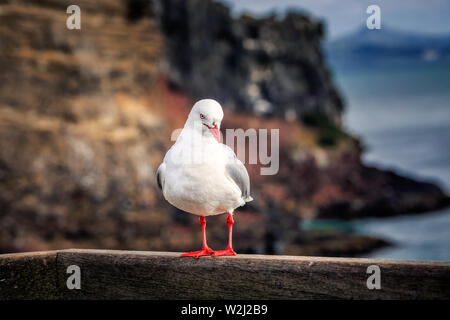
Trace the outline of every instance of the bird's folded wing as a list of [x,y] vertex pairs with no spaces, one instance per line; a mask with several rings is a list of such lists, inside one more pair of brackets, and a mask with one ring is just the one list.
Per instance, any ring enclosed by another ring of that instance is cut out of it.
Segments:
[[247,202],[254,200],[250,195],[250,179],[247,171],[243,163],[239,160],[231,149],[227,148],[228,159],[227,163],[225,167],[226,176],[235,183],[240,189],[242,194],[242,198]]
[[156,174],[156,178],[158,186],[162,191],[163,189],[165,178],[166,164],[163,162],[159,167]]

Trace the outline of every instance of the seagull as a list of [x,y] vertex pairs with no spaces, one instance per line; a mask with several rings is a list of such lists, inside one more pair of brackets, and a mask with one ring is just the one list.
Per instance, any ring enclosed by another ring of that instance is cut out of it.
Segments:
[[[254,199],[250,195],[250,180],[247,170],[231,148],[221,142],[220,133],[220,126],[224,115],[221,105],[213,99],[202,99],[194,104],[189,114],[183,129],[173,146],[169,149],[157,171],[156,176],[157,183],[167,201],[177,208],[192,214],[198,215],[202,231],[202,249],[198,251],[183,253],[182,257],[220,256],[237,255],[232,246],[232,227],[234,223],[233,214],[235,209]],[[206,216],[228,213],[227,219],[228,229],[228,247],[224,250],[216,251],[208,247],[206,239]]]

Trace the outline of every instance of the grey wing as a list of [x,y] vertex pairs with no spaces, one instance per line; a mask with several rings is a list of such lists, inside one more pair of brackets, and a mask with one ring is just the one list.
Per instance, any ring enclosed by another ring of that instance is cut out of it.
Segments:
[[164,163],[162,163],[159,167],[156,174],[156,178],[158,186],[162,191],[163,189],[165,178],[165,174],[166,164]]
[[234,161],[232,161],[226,165],[226,173],[229,178],[236,183],[236,184],[240,189],[242,193],[242,198],[247,202],[254,200],[250,195],[250,179],[247,171],[245,167],[241,161],[236,157],[234,157]]

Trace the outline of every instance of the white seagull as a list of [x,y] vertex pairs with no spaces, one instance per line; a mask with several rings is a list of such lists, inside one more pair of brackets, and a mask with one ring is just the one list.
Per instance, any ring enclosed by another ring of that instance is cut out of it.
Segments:
[[[202,229],[203,243],[202,250],[182,254],[182,256],[198,257],[207,255],[220,256],[236,254],[232,247],[232,238],[233,212],[237,208],[254,199],[250,195],[250,181],[248,173],[242,162],[237,158],[232,149],[220,142],[220,126],[224,114],[221,106],[217,101],[210,99],[204,99],[195,103],[188,117],[184,127],[175,143],[167,152],[162,163],[158,168],[156,176],[158,185],[167,201],[179,209],[199,216]],[[205,229],[206,223],[205,216],[228,213],[227,223],[229,230],[228,246],[225,250],[215,251],[207,246]]]

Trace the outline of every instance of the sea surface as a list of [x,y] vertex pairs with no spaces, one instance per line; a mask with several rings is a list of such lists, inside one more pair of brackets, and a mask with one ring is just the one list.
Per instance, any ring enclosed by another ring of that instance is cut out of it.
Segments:
[[[347,108],[344,117],[345,126],[354,134],[361,138],[366,148],[363,159],[365,163],[378,167],[393,169],[400,173],[417,179],[436,183],[450,193],[450,59],[444,60],[427,61],[418,59],[374,59],[366,58],[354,61],[329,61],[335,81],[344,97]],[[351,222],[351,228],[360,233],[380,236],[392,242],[394,246],[373,252],[365,257],[414,260],[450,261],[450,208],[437,212],[378,219],[362,219]]]

